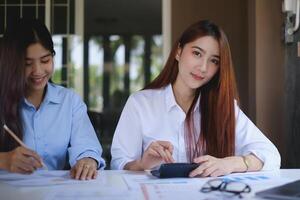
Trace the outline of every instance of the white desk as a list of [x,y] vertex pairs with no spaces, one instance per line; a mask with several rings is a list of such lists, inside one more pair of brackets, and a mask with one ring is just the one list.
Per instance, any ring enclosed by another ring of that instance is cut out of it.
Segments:
[[[78,181],[68,180],[71,182],[61,182],[57,181],[58,185],[54,185],[54,181],[47,185],[47,180],[44,185],[34,186],[36,178],[30,179],[30,174],[26,179],[33,182],[31,186],[16,186],[3,181],[3,177],[4,173],[0,174],[0,199],[6,200],[15,199],[29,200],[38,199],[115,199],[113,200],[122,199],[145,199],[145,191],[138,188],[133,188],[129,189],[128,184],[125,180],[124,175],[130,178],[131,177],[144,176],[146,172],[137,172],[106,170],[108,171],[100,171],[97,180],[93,181]],[[255,192],[296,180],[300,179],[300,169],[282,169],[278,171],[237,174],[235,174],[229,177],[250,177],[267,176],[275,178],[264,181],[250,181],[249,184],[253,190],[250,194],[244,195],[245,199],[257,199],[255,196]],[[203,183],[210,179],[208,178],[195,178],[193,179],[180,179],[189,184],[196,184],[196,187],[191,187],[191,194],[197,199],[205,199],[211,196],[213,194],[204,194],[198,191]],[[172,200],[181,198],[187,191],[176,190],[172,192],[173,197]],[[162,179],[157,179],[149,185],[153,186]],[[53,171],[58,174],[68,173],[63,171]],[[220,192],[216,198],[214,199],[220,199]],[[177,184],[182,189],[183,185]],[[161,199],[165,199],[163,195],[162,193]],[[150,175],[148,180],[152,181]],[[153,199],[150,194],[149,199]],[[164,184],[164,186],[168,186],[168,184]],[[168,181],[169,180],[163,179],[164,181]],[[194,198],[186,197],[190,199]]]

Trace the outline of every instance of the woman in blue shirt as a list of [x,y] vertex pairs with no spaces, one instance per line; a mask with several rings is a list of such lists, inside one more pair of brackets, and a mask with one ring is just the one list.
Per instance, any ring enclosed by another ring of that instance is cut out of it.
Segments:
[[97,174],[97,169],[104,167],[105,163],[101,157],[102,149],[87,114],[87,108],[78,95],[71,90],[62,87],[51,83],[49,81],[53,73],[53,58],[55,53],[51,36],[48,30],[44,24],[37,20],[33,20],[21,19],[18,23],[8,27],[1,42],[0,61],[0,112],[1,128],[5,124],[20,138],[21,138],[28,148],[19,146],[11,136],[4,132],[3,128],[0,129],[0,168],[11,172],[20,173],[31,173],[37,169],[42,167],[43,162],[49,169],[58,170],[64,169],[69,163],[71,167],[71,177],[82,180],[96,178]]

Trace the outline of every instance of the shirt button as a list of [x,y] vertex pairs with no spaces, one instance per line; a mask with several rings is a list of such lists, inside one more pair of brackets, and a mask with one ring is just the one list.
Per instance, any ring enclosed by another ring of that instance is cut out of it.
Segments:
[[39,115],[39,112],[36,112],[34,116],[36,119]]

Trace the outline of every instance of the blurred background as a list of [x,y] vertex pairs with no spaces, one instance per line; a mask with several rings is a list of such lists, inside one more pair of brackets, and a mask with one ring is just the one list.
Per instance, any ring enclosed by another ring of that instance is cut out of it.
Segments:
[[210,19],[222,27],[226,33],[230,42],[242,109],[249,117],[278,148],[282,157],[282,168],[300,168],[300,162],[300,47],[299,43],[300,35],[295,24],[297,13],[297,0],[146,0],[0,0],[0,40],[7,24],[12,23],[22,17],[29,17],[38,18],[44,21],[52,33],[56,51],[55,62],[55,72],[52,79],[56,83],[73,89],[80,94],[88,107],[88,113],[104,149],[104,156],[109,165],[110,159],[110,147],[115,128],[124,105],[130,94],[141,89],[158,75],[162,68],[174,41],[188,25],[201,19]]

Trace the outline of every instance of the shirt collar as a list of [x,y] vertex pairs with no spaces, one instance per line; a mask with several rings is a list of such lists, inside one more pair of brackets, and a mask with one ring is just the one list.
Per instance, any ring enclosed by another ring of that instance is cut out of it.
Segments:
[[46,93],[44,99],[45,102],[49,102],[54,103],[56,104],[61,103],[62,99],[60,97],[57,89],[55,85],[51,83],[48,82],[47,84],[47,88]]
[[172,87],[172,85],[170,84],[166,86],[164,90],[164,91],[166,95],[165,96],[165,100],[166,106],[168,113],[171,109],[171,108],[177,105],[177,102],[176,102]]
[[194,112],[198,110],[199,108],[200,100],[201,96],[201,92],[198,97],[197,101],[194,108]]
[[[175,99],[175,98],[172,86],[171,84],[170,84],[165,87],[164,91],[166,95],[165,96],[165,100],[167,111],[169,112],[173,107],[178,105]],[[198,110],[199,108],[199,104],[200,102],[201,92],[197,100],[196,104],[194,108],[194,112]]]
[[[45,96],[43,100],[44,103],[48,103],[49,102],[56,104],[57,104],[61,103],[61,99],[62,100],[59,95],[55,85],[51,83],[48,82],[46,87],[47,87]],[[24,104],[31,107],[33,105],[25,98],[24,97],[23,102]]]

